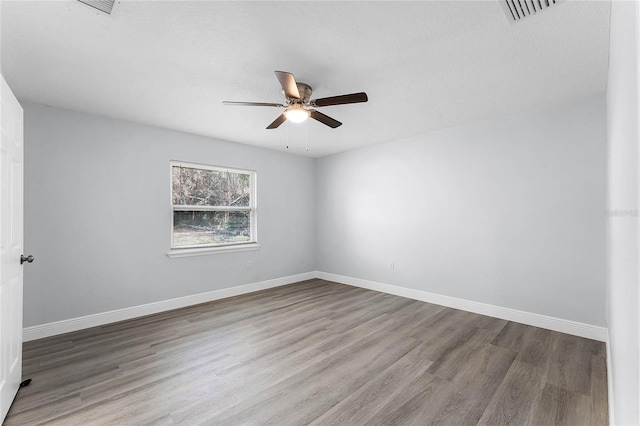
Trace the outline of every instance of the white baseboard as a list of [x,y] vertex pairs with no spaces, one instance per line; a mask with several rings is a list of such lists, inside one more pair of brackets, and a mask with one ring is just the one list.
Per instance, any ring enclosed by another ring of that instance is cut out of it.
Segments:
[[582,323],[538,314],[501,307],[463,299],[431,293],[423,291],[355,278],[323,272],[317,272],[317,278],[368,289],[444,306],[516,322],[604,342],[607,342],[607,328]]
[[244,294],[316,278],[317,272],[309,272],[233,287],[217,290],[136,306],[65,320],[29,327],[23,328],[23,342],[52,336],[88,328],[162,312]]
[[75,318],[29,327],[23,328],[23,341],[29,341],[134,318],[253,292],[311,279],[317,278],[418,300],[534,326],[601,341],[608,342],[607,328],[511,309],[407,288],[339,275],[315,271],[248,284],[192,295]]

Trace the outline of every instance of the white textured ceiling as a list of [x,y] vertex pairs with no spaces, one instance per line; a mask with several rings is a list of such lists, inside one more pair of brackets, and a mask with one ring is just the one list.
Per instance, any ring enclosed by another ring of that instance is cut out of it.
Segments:
[[[75,1],[1,1],[1,59],[3,73],[19,99],[204,135],[225,140],[282,150],[316,157],[602,92],[606,89],[608,51],[609,1],[566,1],[516,24],[509,23],[498,1],[332,2],[131,1],[120,1],[113,16],[102,15]],[[369,96],[369,103],[321,108],[322,112],[345,123],[335,130],[309,119],[308,124],[285,124],[273,131],[264,128],[282,112],[274,108],[222,106],[222,100],[273,102],[284,101],[273,70],[286,70],[314,88],[313,98],[365,91]]]

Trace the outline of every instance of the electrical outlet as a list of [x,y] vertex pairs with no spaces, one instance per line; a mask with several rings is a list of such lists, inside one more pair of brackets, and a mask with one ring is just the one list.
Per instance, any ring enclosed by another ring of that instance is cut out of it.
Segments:
[[395,270],[395,262],[390,262],[389,267],[390,270]]
[[252,263],[249,259],[246,263],[246,269],[251,269],[252,267]]

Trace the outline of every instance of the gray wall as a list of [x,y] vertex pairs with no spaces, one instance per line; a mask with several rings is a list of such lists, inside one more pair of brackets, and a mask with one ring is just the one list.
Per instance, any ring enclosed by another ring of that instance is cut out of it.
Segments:
[[317,270],[389,284],[600,326],[605,326],[606,152],[605,99],[600,95],[573,103],[472,124],[322,158],[317,163]]
[[[23,102],[25,118],[25,251],[35,256],[36,261],[25,269],[24,289],[24,326],[30,326],[275,278],[312,271],[315,263],[315,198],[314,189],[315,161],[304,157],[214,140],[207,138]],[[174,259],[167,258],[171,218],[169,160],[179,160],[256,170],[258,178],[258,226],[260,250]],[[246,260],[252,260],[252,269],[246,269]]]
[[[33,104],[25,103],[25,250],[38,259],[25,270],[25,327],[316,270],[370,280],[601,326],[605,324],[605,285],[606,133],[604,96],[598,96],[540,111],[532,111],[357,150],[316,160],[202,137]],[[262,247],[256,251],[173,259],[167,257],[170,223],[168,162],[172,159],[258,170],[259,240]],[[252,269],[245,269],[247,259],[252,261]]]
[[638,283],[639,265],[638,193],[640,186],[638,148],[640,134],[638,117],[640,113],[639,100],[638,61],[640,54],[640,42],[637,37],[640,21],[637,2],[615,2],[611,3],[611,22],[609,74],[607,96],[607,114],[609,151],[608,184],[608,205],[611,212],[608,222],[608,318],[612,372],[608,372],[613,380],[614,405],[609,409],[614,412],[616,424],[625,425],[640,425],[640,307]]

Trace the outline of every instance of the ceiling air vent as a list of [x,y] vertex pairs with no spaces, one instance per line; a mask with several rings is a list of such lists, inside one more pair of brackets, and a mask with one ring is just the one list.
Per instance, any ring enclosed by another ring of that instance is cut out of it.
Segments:
[[114,6],[116,0],[78,0],[79,2],[98,10],[99,11],[105,13],[109,15],[112,13]]
[[561,0],[499,0],[509,21],[513,22],[517,22],[525,18],[529,17],[550,7],[558,3]]

